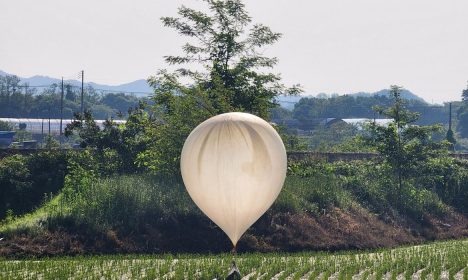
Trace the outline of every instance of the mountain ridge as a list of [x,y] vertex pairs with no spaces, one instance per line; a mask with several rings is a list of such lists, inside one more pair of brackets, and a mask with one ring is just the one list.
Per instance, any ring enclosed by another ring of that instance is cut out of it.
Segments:
[[[93,88],[105,91],[120,92],[132,93],[143,96],[153,93],[152,87],[150,87],[145,79],[140,79],[133,81],[117,85],[109,85],[92,82],[85,82],[84,85],[87,86],[92,86]],[[27,78],[18,76],[23,83],[27,83],[31,86],[47,86],[56,83],[58,84],[61,83],[61,79],[40,75],[35,75]],[[81,86],[81,81],[72,79],[68,79],[63,81],[68,84],[72,84],[74,86]],[[0,71],[0,75],[14,75],[1,70]]]
[[[153,89],[150,87],[145,79],[141,79],[118,85],[109,85],[92,82],[84,82],[85,86],[89,85],[96,89],[106,91],[132,93],[138,96],[146,96],[153,93]],[[333,96],[336,94],[330,94],[320,93],[315,95],[307,94],[296,96],[278,96],[277,101],[283,108],[292,109],[297,102],[302,98],[314,97],[319,98],[328,98]],[[61,79],[40,75],[35,75],[28,78],[18,76],[22,82],[29,83],[30,86],[47,86],[56,83],[60,84]],[[356,97],[368,97],[376,95],[388,95],[389,89],[384,89],[374,92],[360,92],[345,94],[342,95],[348,95]],[[408,90],[404,89],[402,92],[402,97],[406,99],[414,99],[425,102],[425,100]],[[77,80],[69,79],[63,81],[74,86],[81,86],[81,81]],[[0,71],[0,75],[14,75],[1,70]]]

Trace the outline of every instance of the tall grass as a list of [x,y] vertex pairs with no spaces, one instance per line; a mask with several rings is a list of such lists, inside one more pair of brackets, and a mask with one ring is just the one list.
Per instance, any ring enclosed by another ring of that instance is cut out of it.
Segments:
[[[65,186],[57,197],[50,197],[48,202],[36,211],[21,218],[11,219],[0,224],[0,233],[7,235],[16,231],[39,230],[45,226],[56,227],[68,222],[90,225],[99,229],[116,229],[122,232],[129,231],[138,232],[148,224],[153,225],[172,219],[178,220],[185,217],[205,217],[192,201],[187,193],[180,177],[168,177],[144,175],[115,175],[111,177],[98,177],[95,172],[76,165],[70,171],[65,180]],[[438,197],[436,193],[424,188],[407,185],[400,193],[384,165],[367,162],[339,163],[331,164],[319,162],[290,163],[288,175],[282,191],[272,207],[273,212],[311,213],[319,215],[331,207],[347,208],[356,204],[378,214],[399,211],[406,215],[419,217],[426,213],[443,213],[447,207]]]
[[132,176],[121,176],[95,180],[84,188],[71,194],[67,194],[61,202],[65,207],[58,205],[52,215],[59,217],[68,216],[79,222],[104,228],[125,229],[134,231],[149,223],[155,223],[159,220],[163,220],[190,215],[202,215],[196,207],[185,190],[182,181],[178,178],[164,178],[149,176],[134,175]]
[[[86,170],[71,171],[65,181],[65,186],[59,196],[52,197],[40,208],[31,214],[4,223],[0,227],[0,231],[4,234],[13,233],[17,230],[25,231],[29,230],[37,230],[45,225],[51,227],[60,226],[67,222],[71,221],[76,224],[85,224],[102,229],[117,229],[123,231],[138,231],[147,225],[174,218],[203,216],[187,193],[180,177],[167,177],[144,175],[123,175],[106,178],[98,178]],[[318,214],[330,206],[346,207],[352,203],[352,198],[334,174],[317,172],[314,176],[305,177],[296,175],[287,176],[283,189],[273,207],[273,211],[286,212],[310,212]]]
[[318,173],[312,176],[303,177],[299,175],[289,175],[286,179],[282,191],[273,206],[274,211],[285,212],[293,212],[297,213],[306,212],[317,214],[321,213],[330,207],[334,206],[346,209],[355,202],[353,197],[349,191],[345,189],[341,181],[334,174],[322,174]]

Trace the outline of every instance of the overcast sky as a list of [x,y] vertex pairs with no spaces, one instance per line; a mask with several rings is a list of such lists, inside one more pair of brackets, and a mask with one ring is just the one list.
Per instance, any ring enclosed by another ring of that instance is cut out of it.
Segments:
[[[462,89],[466,88],[468,77],[468,0],[314,0],[246,0],[245,4],[254,21],[268,25],[275,31],[283,33],[283,38],[275,45],[266,50],[267,54],[278,57],[280,61],[275,71],[281,73],[285,84],[301,83],[308,94],[316,94],[321,92],[342,94],[361,91],[373,92],[394,84],[402,85],[428,101],[438,103],[451,100],[460,100]],[[162,57],[169,54],[178,54],[183,41],[173,30],[161,26],[160,17],[176,15],[177,7],[181,5],[198,8],[203,6],[203,2],[195,0],[178,1],[158,0],[110,1],[81,0],[77,1],[61,0],[0,0],[0,70],[26,77],[39,74],[55,77],[76,78],[80,70],[84,68],[87,81],[110,84],[120,84],[147,77],[165,66]]]

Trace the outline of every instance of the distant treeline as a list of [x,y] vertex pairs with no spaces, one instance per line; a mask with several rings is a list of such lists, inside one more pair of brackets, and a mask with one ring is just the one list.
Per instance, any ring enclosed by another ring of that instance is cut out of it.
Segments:
[[[393,101],[389,97],[381,95],[367,96],[356,96],[345,95],[341,96],[335,96],[328,98],[318,98],[314,97],[302,98],[295,105],[292,111],[281,108],[274,109],[272,116],[273,121],[281,123],[284,122],[305,130],[313,129],[313,125],[317,123],[316,120],[328,118],[381,118],[374,108],[378,106],[385,107],[391,106]],[[406,99],[406,107],[410,110],[421,114],[418,124],[425,125],[439,123],[446,125],[449,120],[449,104],[439,105],[432,105],[417,99]],[[457,113],[463,102],[452,102],[452,113],[454,124],[457,120]]]
[[[60,118],[61,88],[61,84],[53,84],[49,86],[41,87],[31,87],[26,83],[21,83],[20,78],[14,75],[7,75],[5,76],[0,76],[0,117],[7,118]],[[104,119],[112,117],[126,116],[128,109],[137,106],[140,99],[142,99],[129,94],[121,93],[102,93],[89,86],[84,87],[83,104],[84,109],[92,111],[93,115],[96,119]],[[63,118],[73,118],[73,113],[81,111],[81,88],[68,84],[64,84],[63,109]]]
[[[376,106],[389,107],[393,101],[385,95],[359,96],[344,95],[342,96],[332,96],[328,98],[316,97],[301,98],[291,111],[279,106],[271,111],[271,118],[274,122],[286,124],[290,127],[306,130],[315,129],[319,120],[327,118],[381,118],[374,109]],[[47,87],[31,87],[26,83],[21,83],[21,79],[14,75],[0,76],[0,117],[37,118],[60,118],[61,85],[53,84]],[[147,98],[138,97],[124,93],[103,93],[87,85],[84,89],[84,108],[91,111],[95,119],[100,119],[126,117],[128,109],[137,106],[139,101],[144,100],[148,102]],[[449,104],[437,105],[431,105],[420,99],[406,99],[406,105],[409,110],[422,114],[417,124],[425,125],[438,123],[447,125],[449,120]],[[64,84],[63,118],[73,118],[73,113],[81,111],[81,88],[68,84]],[[468,110],[467,101],[452,102],[452,123],[462,137],[468,137]]]

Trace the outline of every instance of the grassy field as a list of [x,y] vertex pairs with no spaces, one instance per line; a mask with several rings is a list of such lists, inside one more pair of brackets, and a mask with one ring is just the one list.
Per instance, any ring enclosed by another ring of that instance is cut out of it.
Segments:
[[[314,253],[281,254],[248,254],[238,255],[235,259],[245,279],[468,279],[468,240],[439,242],[431,244],[386,250],[365,252]],[[227,253],[223,255],[126,255],[77,257],[21,260],[0,260],[0,279],[208,279],[221,278],[226,275],[233,257]]]

